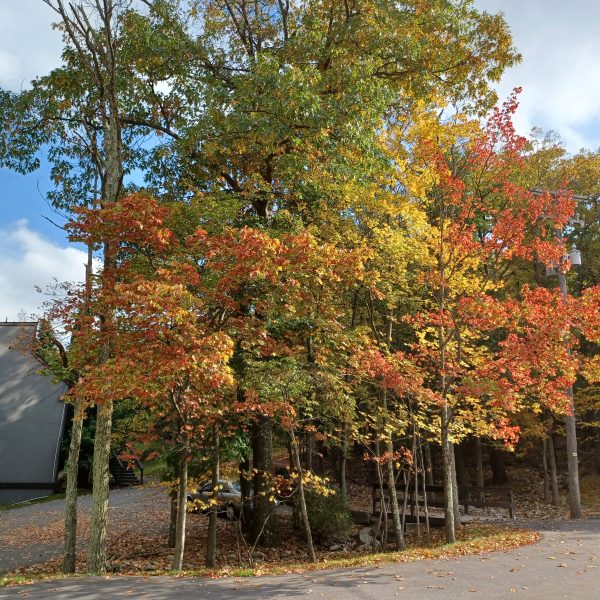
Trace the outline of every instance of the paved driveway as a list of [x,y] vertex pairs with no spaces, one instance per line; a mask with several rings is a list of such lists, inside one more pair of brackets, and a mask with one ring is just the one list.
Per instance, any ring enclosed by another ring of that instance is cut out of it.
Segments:
[[506,553],[495,553],[451,559],[388,565],[377,568],[348,569],[302,575],[238,579],[207,580],[187,578],[147,577],[82,578],[0,590],[0,598],[19,598],[69,600],[108,600],[127,598],[195,600],[292,600],[298,598],[317,600],[394,600],[401,598],[416,600],[464,599],[503,600],[514,598],[533,600],[600,600],[600,519],[575,522],[550,522],[531,524],[542,531],[543,539],[537,544]]

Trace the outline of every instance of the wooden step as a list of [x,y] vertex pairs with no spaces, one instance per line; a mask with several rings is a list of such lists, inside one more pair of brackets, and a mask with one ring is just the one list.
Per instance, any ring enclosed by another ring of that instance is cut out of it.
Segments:
[[124,466],[119,460],[112,456],[109,462],[109,470],[114,480],[119,487],[127,487],[141,484],[141,483],[134,471]]

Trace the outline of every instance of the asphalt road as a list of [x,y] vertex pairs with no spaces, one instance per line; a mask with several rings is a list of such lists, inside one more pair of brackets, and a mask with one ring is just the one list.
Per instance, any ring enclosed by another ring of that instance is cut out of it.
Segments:
[[17,598],[68,600],[109,600],[126,598],[196,600],[293,600],[299,598],[314,600],[395,600],[401,598],[416,600],[465,599],[504,600],[514,598],[536,600],[600,600],[600,519],[575,522],[547,522],[531,524],[542,531],[543,537],[539,543],[510,552],[489,554],[451,559],[387,565],[377,568],[348,569],[289,576],[209,580],[190,578],[146,577],[81,578],[0,589],[0,599]]

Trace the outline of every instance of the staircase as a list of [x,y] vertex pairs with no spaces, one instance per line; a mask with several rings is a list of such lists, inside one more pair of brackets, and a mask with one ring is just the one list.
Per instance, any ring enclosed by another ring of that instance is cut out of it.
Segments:
[[135,461],[141,472],[141,478],[137,477],[134,470],[116,456],[112,456],[109,461],[109,470],[117,486],[122,487],[126,487],[143,484],[143,467],[139,461]]

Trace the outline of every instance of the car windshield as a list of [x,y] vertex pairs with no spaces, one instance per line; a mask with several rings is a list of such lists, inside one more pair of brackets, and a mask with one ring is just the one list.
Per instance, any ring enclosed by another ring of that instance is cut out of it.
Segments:
[[[239,482],[221,480],[219,483],[222,492],[233,492],[241,494],[241,490]],[[204,486],[201,489],[202,492],[212,492],[212,485],[213,484],[209,483]]]

